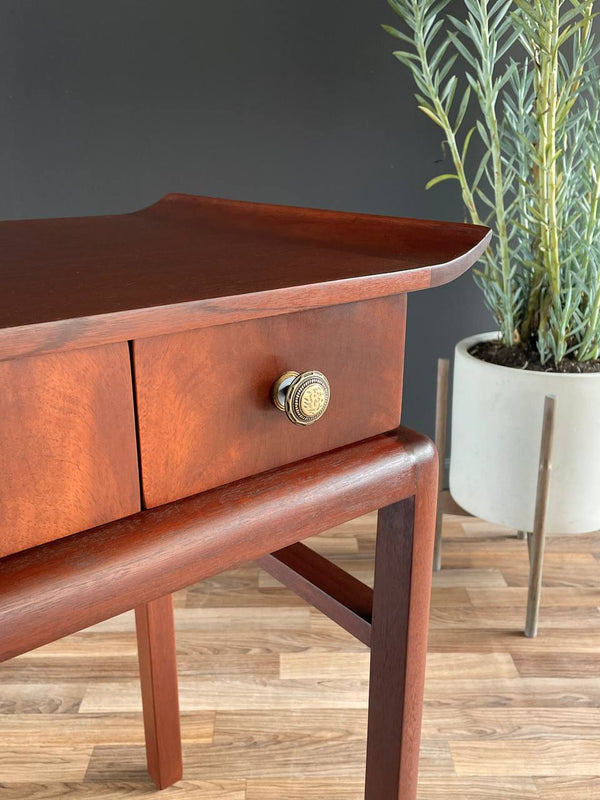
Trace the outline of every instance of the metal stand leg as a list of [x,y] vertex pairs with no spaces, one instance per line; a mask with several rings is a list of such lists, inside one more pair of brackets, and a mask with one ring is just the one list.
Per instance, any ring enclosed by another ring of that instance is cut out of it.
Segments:
[[547,505],[548,505],[552,449],[555,424],[556,398],[552,394],[545,397],[543,426],[540,453],[537,491],[533,535],[527,538],[530,543],[530,572],[525,636],[532,638],[537,635],[540,599],[541,594],[543,563],[545,545]]
[[[545,528],[551,468],[551,455],[554,432],[556,397],[548,394],[545,399],[534,525],[534,532],[517,530],[517,539],[527,540],[530,564],[530,572],[525,636],[535,637],[537,633],[545,542]],[[443,490],[448,418],[448,393],[449,359],[438,359],[437,366],[436,415],[435,440],[439,456],[438,498],[433,565],[434,572],[440,570],[442,563],[442,525],[444,508],[452,513],[469,515],[454,503],[448,492]]]
[[441,501],[444,481],[447,434],[448,412],[449,359],[438,359],[437,366],[436,418],[435,431],[435,442],[438,450],[439,458],[438,502],[436,522],[435,543],[433,567],[434,571],[439,571],[441,567],[442,555],[442,537],[443,505]]
[[524,537],[526,540],[528,549],[528,553],[530,568],[531,569],[533,562],[533,532],[531,531],[524,532]]

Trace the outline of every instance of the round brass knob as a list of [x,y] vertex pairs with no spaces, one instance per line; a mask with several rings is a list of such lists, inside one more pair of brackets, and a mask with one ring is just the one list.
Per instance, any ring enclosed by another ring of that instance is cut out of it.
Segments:
[[311,425],[323,416],[328,406],[330,397],[330,387],[327,378],[319,371],[314,370],[301,373],[289,371],[280,376],[272,388],[272,398],[275,405],[278,409],[285,412],[289,420],[295,424],[302,425]]

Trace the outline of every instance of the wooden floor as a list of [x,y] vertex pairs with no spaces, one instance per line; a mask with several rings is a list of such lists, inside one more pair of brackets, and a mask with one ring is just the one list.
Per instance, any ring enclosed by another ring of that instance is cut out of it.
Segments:
[[[600,535],[552,538],[548,544],[540,635],[535,641],[522,637],[528,566],[525,543],[509,533],[472,519],[446,518],[443,571],[435,576],[419,800],[591,800],[600,796]],[[251,564],[196,586],[176,596],[181,697],[186,780],[160,795],[185,800],[362,800],[368,660],[366,649]],[[0,666],[0,800],[51,798],[149,798],[155,795],[146,773],[132,614],[127,614]],[[371,578],[375,517],[369,516],[312,540],[311,544],[362,579]]]

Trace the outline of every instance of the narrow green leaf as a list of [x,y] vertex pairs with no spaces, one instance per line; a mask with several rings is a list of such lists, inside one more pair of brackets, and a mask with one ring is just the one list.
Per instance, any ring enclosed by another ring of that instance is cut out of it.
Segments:
[[481,120],[476,120],[476,124],[478,132],[484,144],[489,148],[490,146],[490,142],[488,132]]
[[381,26],[386,32],[394,37],[403,41],[409,44],[413,44],[414,40],[410,37],[401,31],[389,25],[383,24]]
[[419,109],[424,113],[431,119],[440,127],[445,130],[445,125],[435,113],[431,110],[425,106],[421,105],[420,104]]
[[450,173],[439,175],[429,181],[426,185],[426,190],[428,190],[434,186],[444,181],[453,179],[454,180],[459,180],[458,175]]
[[476,126],[471,127],[466,136],[464,142],[461,156],[463,164],[465,163],[468,150],[469,146],[472,136],[476,129]]
[[438,72],[439,80],[442,81],[444,80],[454,65],[459,55],[455,53],[447,60],[445,64],[441,67]]
[[450,31],[448,34],[453,44],[457,50],[462,56],[472,67],[476,67],[476,60],[472,54],[464,44],[460,38],[454,33]]
[[465,116],[468,106],[470,98],[471,90],[470,86],[467,86],[460,103],[459,109],[455,123],[455,131],[458,131],[461,126]]

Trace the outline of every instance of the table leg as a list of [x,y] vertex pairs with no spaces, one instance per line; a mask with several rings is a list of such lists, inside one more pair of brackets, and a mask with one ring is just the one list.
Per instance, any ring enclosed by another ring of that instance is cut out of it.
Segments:
[[172,595],[169,594],[135,609],[136,623],[148,770],[158,788],[164,789],[182,778],[182,760],[173,605]]
[[424,492],[379,511],[375,569],[371,650],[371,664],[365,800],[415,800],[417,793],[418,767],[426,657],[436,505],[437,482],[432,478]]

